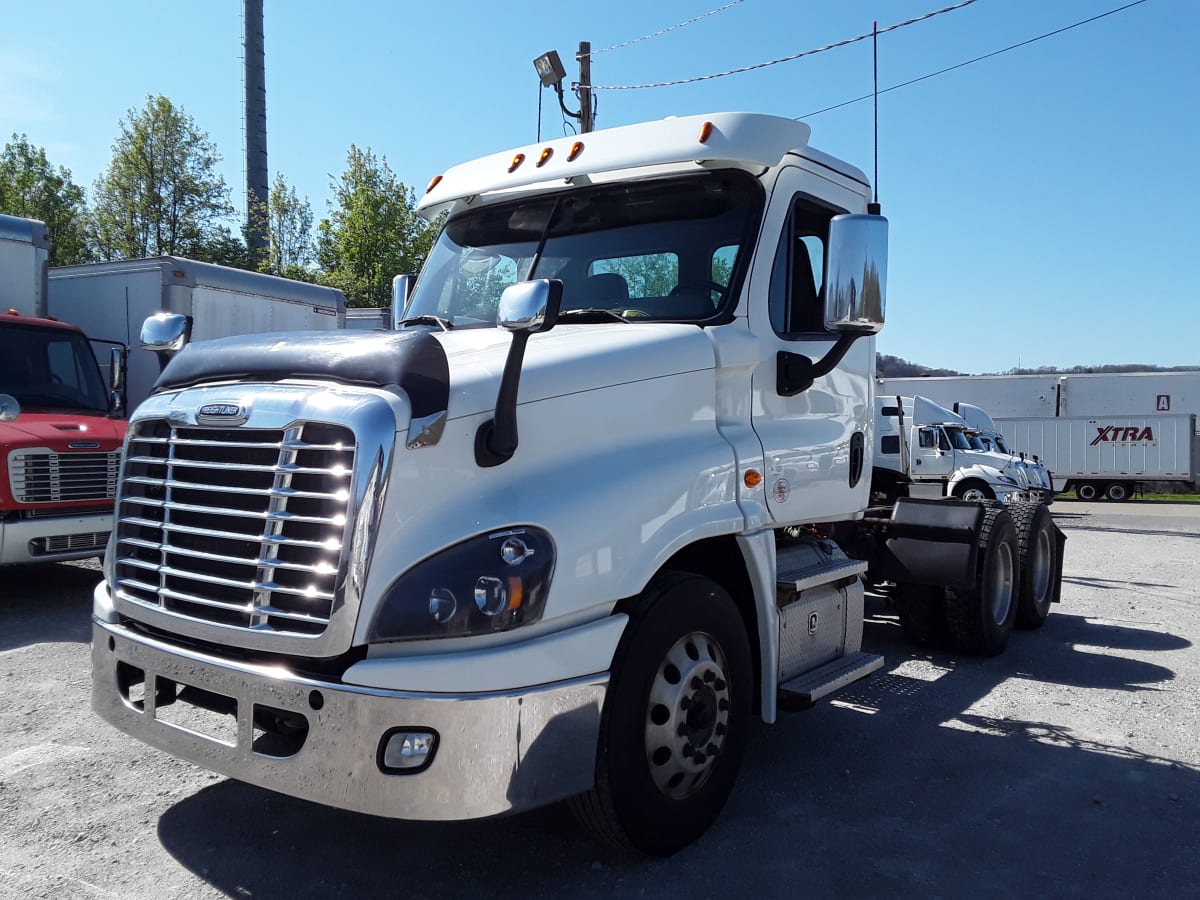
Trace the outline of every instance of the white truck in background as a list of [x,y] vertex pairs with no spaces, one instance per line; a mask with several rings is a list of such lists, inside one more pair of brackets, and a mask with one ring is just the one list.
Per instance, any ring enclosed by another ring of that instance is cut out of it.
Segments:
[[[71,321],[92,335],[135,344],[145,318],[159,313],[187,315],[191,321],[190,339],[199,340],[249,333],[309,330],[336,330],[345,326],[345,299],[341,290],[177,257],[160,257],[50,268],[45,303],[36,314]],[[154,354],[137,349],[130,354],[127,384],[127,408],[132,410],[148,396],[161,368]]]
[[[882,658],[863,650],[864,579],[888,585],[906,635],[983,655],[1002,653],[1015,627],[1038,628],[1060,593],[1063,538],[1043,505],[909,499],[873,507],[875,333],[883,326],[887,231],[862,171],[808,146],[809,127],[792,119],[725,113],[678,118],[557,139],[464,163],[433,180],[418,207],[424,217],[449,216],[419,278],[398,278],[395,330],[238,336],[188,345],[174,355],[131,420],[118,493],[118,521],[93,608],[93,708],[110,723],[150,745],[242,781],[349,810],[418,821],[481,818],[569,799],[581,822],[601,839],[648,854],[668,855],[701,835],[726,802],[756,717],[774,723],[781,708],[806,707],[879,668]],[[186,321],[168,315],[149,330],[148,347],[169,354],[185,337]]]
[[1040,481],[1031,485],[1027,468],[1021,460],[1005,453],[992,452],[972,444],[968,423],[957,414],[921,396],[907,397],[878,395],[875,399],[876,416],[873,491],[889,503],[900,497],[953,497],[970,501],[999,500],[1006,503],[1042,500]]
[[1037,454],[1026,453],[1022,448],[1014,451],[987,410],[971,404],[956,402],[952,411],[967,423],[969,440],[976,449],[999,454],[1016,459],[1025,470],[1030,491],[1039,493],[1043,503],[1052,503],[1056,493],[1051,472]]

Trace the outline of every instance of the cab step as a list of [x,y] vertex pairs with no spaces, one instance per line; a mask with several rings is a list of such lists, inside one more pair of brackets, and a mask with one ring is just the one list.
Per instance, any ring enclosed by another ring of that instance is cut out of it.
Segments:
[[885,659],[881,655],[862,652],[856,652],[832,661],[811,671],[798,676],[780,685],[779,690],[779,706],[784,709],[793,710],[809,708],[819,700],[872,673],[882,667]]
[[843,579],[853,579],[867,570],[868,562],[843,558],[839,559],[816,556],[811,548],[803,545],[779,550],[777,558],[776,586],[778,592],[798,592],[822,585],[835,583]]

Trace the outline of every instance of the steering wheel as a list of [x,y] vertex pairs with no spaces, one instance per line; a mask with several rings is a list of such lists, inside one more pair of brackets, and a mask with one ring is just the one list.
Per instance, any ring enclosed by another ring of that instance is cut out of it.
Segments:
[[683,294],[706,290],[710,293],[710,299],[715,307],[723,299],[727,290],[727,286],[714,281],[709,280],[684,283],[679,283],[669,291],[668,296],[674,297]]

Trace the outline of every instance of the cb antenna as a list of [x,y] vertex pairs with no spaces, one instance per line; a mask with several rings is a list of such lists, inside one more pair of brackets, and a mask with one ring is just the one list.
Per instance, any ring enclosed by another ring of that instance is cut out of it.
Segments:
[[878,112],[878,55],[877,50],[878,24],[876,19],[873,23],[872,39],[873,55],[873,95],[874,117],[874,166],[873,189],[873,202],[868,204],[868,214],[879,215],[881,211],[878,188],[879,176],[879,135]]

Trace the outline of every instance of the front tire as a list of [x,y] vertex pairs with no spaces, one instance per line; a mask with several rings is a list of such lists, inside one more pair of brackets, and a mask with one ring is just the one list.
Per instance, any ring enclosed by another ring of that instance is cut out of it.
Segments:
[[962,500],[974,502],[982,502],[995,500],[995,493],[983,482],[968,480],[956,486],[953,492],[954,497]]
[[729,796],[743,755],[752,707],[753,676],[746,628],[731,597],[720,585],[705,577],[683,573],[666,573],[651,584],[639,599],[616,654],[601,721],[594,789],[572,800],[572,808],[583,826],[601,841],[654,856],[668,856],[698,838],[716,818]]
[[951,638],[957,648],[966,653],[982,656],[999,655],[1006,647],[1016,618],[1019,571],[1019,552],[1016,531],[1008,511],[998,503],[986,508],[984,521],[978,539],[977,570],[973,587],[947,602],[947,622]]

